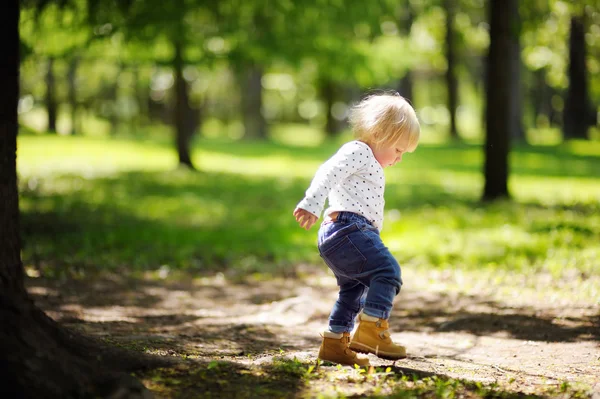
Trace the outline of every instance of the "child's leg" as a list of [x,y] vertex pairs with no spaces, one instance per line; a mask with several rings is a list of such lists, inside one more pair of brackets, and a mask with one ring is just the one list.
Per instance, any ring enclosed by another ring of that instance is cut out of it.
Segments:
[[400,265],[383,244],[378,234],[371,231],[367,232],[370,242],[360,248],[367,261],[359,280],[369,286],[363,311],[360,317],[359,325],[352,339],[350,347],[357,352],[372,353],[380,357],[393,360],[406,357],[406,349],[402,346],[393,343],[390,336],[388,320],[393,306],[393,300],[400,290],[402,285]]
[[400,266],[390,253],[384,254],[386,259],[379,259],[382,263],[371,272],[369,289],[366,296],[364,306],[363,313],[375,317],[383,319],[389,319],[393,305],[393,301],[395,297],[400,291],[402,283],[401,281]]
[[349,348],[350,340],[350,331],[353,329],[356,316],[360,310],[361,304],[361,300],[366,287],[362,284],[358,282],[338,276],[338,283],[340,287],[338,298],[332,309],[329,320],[329,330],[323,334],[323,340],[320,348],[318,357],[322,360],[353,366],[353,365],[366,366],[370,364],[368,358],[358,356],[354,351]]
[[337,333],[350,332],[353,330],[356,317],[361,310],[362,306],[363,298],[366,288],[363,284],[355,280],[346,279],[342,277],[338,277],[338,283],[340,286],[338,298],[334,305],[329,318],[329,331]]

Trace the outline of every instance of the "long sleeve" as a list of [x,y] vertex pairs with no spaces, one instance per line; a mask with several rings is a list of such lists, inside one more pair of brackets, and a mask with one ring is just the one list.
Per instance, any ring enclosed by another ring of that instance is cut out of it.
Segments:
[[350,142],[341,147],[332,157],[319,167],[303,199],[297,206],[310,212],[316,216],[320,217],[329,194],[334,188],[338,186],[351,175],[366,167],[369,153],[364,146],[364,144],[358,145],[354,142]]

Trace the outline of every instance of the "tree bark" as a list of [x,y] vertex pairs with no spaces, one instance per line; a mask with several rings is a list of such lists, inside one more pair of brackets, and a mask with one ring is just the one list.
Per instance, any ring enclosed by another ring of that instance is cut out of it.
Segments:
[[520,38],[521,24],[519,12],[518,3],[511,3],[508,5],[515,8],[510,11],[512,16],[511,31],[511,53],[509,58],[510,62],[510,72],[512,76],[511,81],[511,93],[510,112],[509,117],[510,123],[509,127],[512,138],[517,141],[525,141],[525,134],[523,124],[523,108],[522,81],[521,77],[522,68],[521,49]]
[[340,124],[334,117],[332,113],[332,109],[335,102],[337,96],[337,92],[335,83],[331,79],[323,77],[319,80],[320,96],[323,101],[325,105],[326,121],[325,132],[328,137],[335,137],[339,133],[340,129]]
[[[560,124],[561,114],[554,109],[552,103],[552,97],[555,95],[560,95],[556,90],[549,85],[546,79],[547,69],[543,68],[533,72],[533,86],[529,92],[533,106],[532,108],[534,121],[536,127],[543,127],[552,126],[556,124]],[[541,118],[545,118],[548,124],[546,125],[540,123]]]
[[[414,86],[414,75],[411,69],[407,69],[404,76],[399,80],[398,89],[399,94],[409,101],[414,109],[415,105],[413,88]],[[405,11],[399,23],[399,30],[403,36],[409,37],[411,32],[412,26],[414,19],[414,13],[410,1],[406,1],[403,5],[404,11]]]
[[50,56],[47,63],[46,80],[46,103],[48,122],[47,129],[49,132],[56,133],[57,111],[58,107],[56,99],[56,89],[54,69],[54,58]]
[[245,132],[244,139],[256,139],[263,140],[267,138],[268,134],[268,127],[265,119],[262,113],[262,105],[263,101],[262,94],[262,80],[263,72],[261,67],[252,63],[248,63],[239,73],[242,92],[241,93],[241,103],[243,123]]
[[121,76],[124,66],[121,64],[119,64],[114,81],[110,82],[108,87],[107,94],[107,99],[110,105],[109,110],[109,120],[111,127],[110,131],[112,136],[117,135],[120,127],[120,116],[118,111],[119,103],[118,105],[119,97],[119,80]]
[[487,59],[486,112],[486,132],[484,173],[485,181],[484,185],[483,200],[491,200],[509,197],[508,184],[509,165],[508,161],[510,142],[509,126],[510,104],[510,89],[513,77],[510,72],[511,42],[511,26],[514,20],[514,10],[518,0],[491,0],[489,4],[490,38],[490,45]]
[[586,61],[585,25],[583,17],[575,16],[571,18],[569,46],[569,63],[568,70],[569,84],[566,96],[564,110],[564,119],[563,130],[565,139],[575,138],[586,139],[588,138],[587,132],[589,127],[595,123],[596,118],[591,106],[589,94]]
[[195,169],[190,154],[190,144],[194,132],[189,123],[188,119],[190,112],[188,85],[184,78],[183,73],[184,62],[183,57],[183,44],[180,40],[176,40],[174,44],[175,50],[175,56],[173,61],[173,65],[175,76],[175,102],[174,111],[176,143],[180,165]]
[[455,32],[454,24],[455,16],[455,0],[446,0],[444,1],[446,12],[446,35],[445,46],[447,63],[447,67],[445,77],[448,92],[447,103],[450,116],[450,126],[449,133],[451,138],[456,140],[459,136],[458,135],[456,117],[456,112],[458,104],[458,84],[455,71],[456,61],[456,55]]
[[3,89],[3,94],[0,98],[0,227],[0,312],[0,396],[8,398],[64,398],[105,397],[114,394],[117,389],[123,389],[123,397],[148,397],[146,389],[128,374],[115,374],[106,367],[133,370],[148,361],[141,356],[127,358],[121,357],[121,351],[104,350],[98,343],[63,329],[36,307],[24,288],[24,271],[20,256],[21,248],[19,221],[19,209],[16,168],[17,124],[17,111],[19,92],[19,0],[7,0],[0,15],[0,34],[2,38],[0,65],[0,85]]
[[71,115],[71,135],[75,135],[78,134],[77,107],[77,97],[76,84],[78,61],[79,63],[78,59],[75,55],[71,60],[69,65],[68,74],[68,91],[70,107]]

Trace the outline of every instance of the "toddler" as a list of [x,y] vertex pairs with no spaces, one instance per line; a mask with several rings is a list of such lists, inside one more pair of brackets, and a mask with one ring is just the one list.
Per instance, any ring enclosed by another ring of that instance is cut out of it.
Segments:
[[[395,297],[399,292],[402,284],[400,266],[381,240],[379,232],[383,226],[385,177],[383,169],[401,161],[404,153],[415,151],[420,135],[420,126],[414,110],[404,98],[397,94],[379,94],[367,97],[352,109],[350,120],[356,140],[346,143],[318,169],[304,197],[299,203],[293,213],[300,226],[308,230],[318,220],[327,199],[329,204],[318,233],[318,248],[321,256],[335,275],[339,289],[338,298],[330,314],[328,330],[324,332],[319,354],[320,359],[346,365],[369,366],[368,358],[357,356],[356,352],[372,353],[381,358],[393,360],[406,358],[406,348],[393,343],[390,337],[388,321]],[[349,335],[359,314],[359,324],[351,340]]]

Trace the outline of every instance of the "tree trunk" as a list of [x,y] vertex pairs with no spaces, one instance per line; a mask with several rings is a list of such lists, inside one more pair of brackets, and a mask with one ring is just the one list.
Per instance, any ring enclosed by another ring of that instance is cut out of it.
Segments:
[[190,125],[187,120],[190,112],[189,100],[188,85],[183,76],[183,69],[184,65],[183,54],[183,43],[178,40],[174,42],[175,48],[175,55],[173,65],[175,76],[175,93],[174,120],[176,132],[176,142],[179,160],[179,165],[194,169],[190,154],[190,144],[194,131],[190,129]]
[[259,66],[252,64],[247,64],[245,69],[241,70],[239,74],[241,82],[241,103],[243,123],[245,132],[244,139],[258,139],[263,140],[267,138],[268,134],[268,127],[262,112],[262,81],[263,71]]
[[147,99],[149,94],[147,87],[142,80],[140,76],[140,66],[136,65],[133,69],[134,93],[136,101],[138,108],[138,114],[136,115],[137,127],[138,127],[144,123],[148,117],[149,113],[148,108],[148,103]]
[[8,398],[51,398],[106,397],[123,388],[123,397],[144,397],[145,388],[128,374],[118,374],[107,371],[106,366],[132,370],[144,364],[143,357],[136,356],[134,360],[112,356],[122,351],[104,351],[96,342],[63,329],[36,307],[24,289],[24,271],[20,256],[21,246],[19,227],[19,210],[16,169],[17,108],[19,95],[19,0],[7,0],[0,15],[0,34],[2,38],[1,50],[3,55],[0,59],[0,85],[3,89],[3,94],[0,98],[0,227],[0,319],[0,396]]
[[508,160],[510,143],[509,122],[511,96],[510,89],[512,76],[510,72],[510,66],[512,31],[511,27],[514,22],[514,11],[518,0],[491,0],[489,4],[490,38],[490,43],[487,61],[486,110],[486,134],[484,175],[485,179],[483,200],[491,200],[509,197],[508,186],[508,177],[509,169]]
[[523,111],[522,80],[521,78],[522,72],[521,47],[520,40],[521,23],[519,14],[518,3],[509,3],[514,9],[510,11],[512,15],[511,32],[511,53],[509,57],[511,80],[511,96],[509,120],[510,120],[509,129],[512,138],[517,141],[525,141],[525,134],[523,124]]
[[114,81],[110,82],[108,88],[107,99],[110,105],[109,110],[109,120],[111,127],[110,131],[112,136],[117,135],[120,127],[120,117],[118,109],[119,105],[118,103],[119,99],[119,80],[121,76],[124,66],[119,63],[117,72]]
[[449,132],[452,139],[458,139],[458,135],[456,117],[456,111],[458,104],[458,85],[455,73],[456,59],[455,32],[454,24],[455,14],[455,0],[445,0],[446,18],[446,39],[445,44],[447,63],[447,67],[445,77],[448,92],[447,103],[450,116],[450,128]]
[[68,72],[68,93],[70,106],[71,116],[71,135],[76,135],[79,130],[77,124],[78,124],[77,117],[77,107],[76,84],[76,74],[78,65],[78,61],[77,57],[73,57],[70,62]]
[[336,99],[336,86],[332,80],[328,78],[322,77],[319,81],[320,96],[323,101],[325,105],[326,123],[325,128],[325,132],[328,137],[335,137],[340,130],[340,125],[334,117],[332,113],[332,109]]
[[[411,69],[407,69],[404,76],[399,80],[398,89],[399,94],[409,101],[414,109],[415,105],[413,89],[414,85],[414,75]],[[403,36],[409,37],[411,32],[412,26],[414,19],[414,13],[410,1],[406,1],[403,6],[405,12],[399,23],[399,30]]]
[[564,110],[564,120],[563,129],[565,139],[575,138],[588,139],[587,135],[588,127],[595,123],[595,115],[590,104],[587,75],[586,58],[585,27],[583,17],[571,17],[569,48],[569,63],[568,70],[569,84],[566,96]]
[[46,83],[46,104],[48,120],[47,130],[52,133],[56,133],[57,111],[58,107],[56,99],[56,88],[54,70],[54,58],[50,57],[47,62]]

